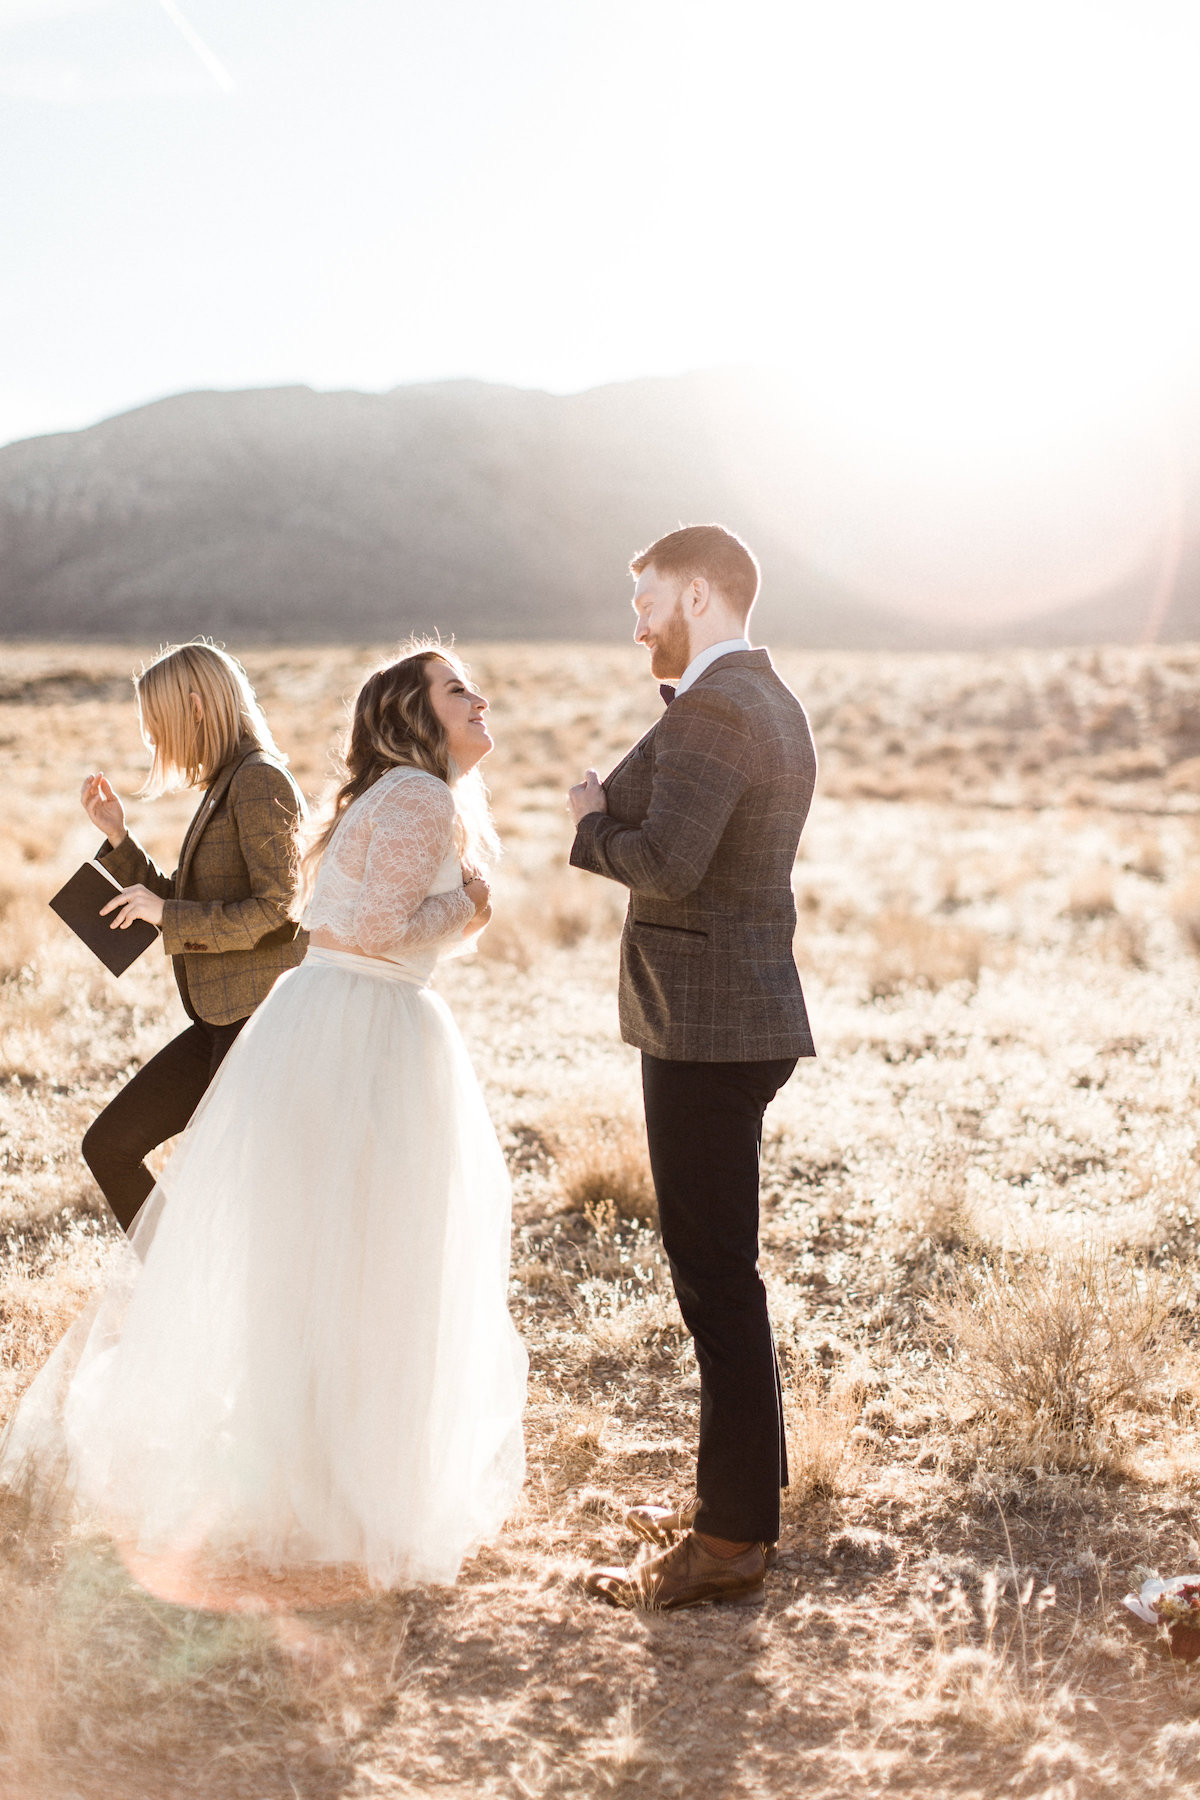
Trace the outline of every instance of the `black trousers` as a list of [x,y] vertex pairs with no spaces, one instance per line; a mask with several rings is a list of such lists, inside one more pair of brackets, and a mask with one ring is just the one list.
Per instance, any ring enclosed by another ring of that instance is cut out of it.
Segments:
[[150,1151],[184,1129],[246,1019],[219,1026],[198,1019],[143,1066],[97,1118],[82,1140],[84,1158],[121,1226],[127,1231],[155,1184],[143,1160]]
[[795,1068],[796,1059],[733,1063],[668,1061],[643,1054],[642,1070],[648,1145],[664,1243],[682,1316],[694,1340],[701,1384],[697,1491],[701,1502],[695,1525],[703,1532],[730,1540],[777,1541],[780,1522],[780,1490],[788,1481],[779,1371],[763,1285],[758,1272],[759,1167],[764,1109]]

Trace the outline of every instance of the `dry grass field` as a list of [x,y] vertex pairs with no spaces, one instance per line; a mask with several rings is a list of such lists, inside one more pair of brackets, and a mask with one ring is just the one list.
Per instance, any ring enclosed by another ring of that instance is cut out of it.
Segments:
[[[795,874],[798,953],[819,1046],[768,1114],[762,1251],[785,1368],[793,1466],[780,1559],[763,1606],[662,1616],[611,1612],[581,1593],[585,1565],[629,1550],[623,1506],[687,1488],[698,1389],[656,1237],[638,1118],[637,1063],[616,1034],[617,889],[566,869],[563,788],[590,761],[603,768],[652,719],[658,700],[634,650],[481,646],[470,659],[494,705],[490,778],[507,852],[482,953],[441,978],[479,1068],[516,1184],[512,1304],[531,1354],[529,1485],[504,1535],[472,1559],[459,1586],[290,1610],[192,1611],[143,1593],[106,1543],[27,1531],[9,1514],[0,1543],[0,1794],[11,1800],[368,1800],[368,1796],[683,1796],[1133,1797],[1200,1787],[1200,1680],[1118,1604],[1143,1575],[1200,1567],[1200,1353],[1195,1322],[1200,906],[1200,650],[967,657],[783,656],[781,666],[812,711],[823,775]],[[116,983],[57,925],[44,899],[95,843],[75,797],[84,772],[101,766],[128,796],[144,768],[127,680],[141,650],[0,645],[0,1410],[5,1414],[101,1276],[115,1236],[77,1153],[87,1121],[182,1018],[162,958],[149,957]],[[366,651],[304,649],[248,658],[278,736],[314,796]],[[180,797],[131,807],[138,834],[169,858],[191,807]]]

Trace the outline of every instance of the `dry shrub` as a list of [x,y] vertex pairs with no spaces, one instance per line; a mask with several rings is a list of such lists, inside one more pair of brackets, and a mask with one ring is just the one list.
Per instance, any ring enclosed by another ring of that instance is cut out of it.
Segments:
[[31,898],[31,886],[26,869],[21,864],[17,847],[9,837],[2,837],[0,841],[0,921],[6,919],[13,908],[22,901]]
[[785,1517],[794,1518],[812,1498],[833,1496],[843,1490],[852,1460],[852,1433],[860,1421],[866,1392],[861,1381],[844,1373],[825,1383],[812,1369],[796,1371],[784,1384],[784,1412],[790,1483],[783,1496]]
[[49,1274],[33,1275],[17,1266],[0,1279],[0,1367],[14,1369],[39,1368],[87,1302],[95,1284],[69,1270],[56,1270]]
[[1022,1694],[1011,1668],[991,1649],[969,1644],[939,1648],[932,1659],[922,1713],[930,1721],[1010,1742],[1023,1742],[1037,1735],[1045,1723],[1040,1708]]
[[[589,1773],[600,1781],[604,1792],[641,1783],[647,1772],[664,1761],[661,1751],[647,1736],[632,1694],[622,1700],[606,1734],[589,1740],[583,1756],[571,1759],[575,1766],[571,1778],[575,1784],[570,1791],[584,1793]],[[655,1712],[646,1723],[653,1724],[658,1716]]]
[[946,1134],[922,1145],[908,1161],[908,1178],[893,1217],[902,1248],[910,1257],[958,1251],[977,1244],[979,1233],[967,1201],[968,1150],[961,1140]]
[[566,1278],[555,1262],[537,1257],[514,1262],[511,1269],[511,1279],[528,1291],[545,1290],[563,1286]]
[[21,1235],[10,1234],[4,1247],[10,1260],[0,1279],[0,1416],[7,1409],[7,1403],[45,1361],[97,1289],[108,1248],[106,1235],[98,1220],[73,1220],[63,1229],[51,1230],[38,1250]]
[[1200,876],[1192,876],[1173,890],[1171,896],[1171,910],[1174,920],[1185,940],[1193,950],[1200,951]]
[[592,1232],[592,1242],[579,1253],[578,1267],[567,1292],[589,1355],[621,1356],[637,1364],[663,1343],[677,1344],[685,1334],[675,1299],[669,1269],[655,1229],[646,1225],[633,1225],[621,1218],[612,1199],[586,1205],[585,1215]]
[[583,1325],[589,1352],[622,1359],[637,1365],[663,1345],[677,1345],[686,1335],[673,1293],[653,1272],[647,1279],[634,1274],[619,1282],[584,1280],[579,1287]]
[[532,966],[535,946],[519,916],[513,913],[500,910],[478,938],[478,956],[487,962],[505,964],[520,973],[527,973]]
[[494,918],[480,938],[479,953],[486,959],[508,963],[526,973],[542,948],[572,950],[590,936],[611,937],[618,931],[623,913],[622,895],[610,885],[571,874],[550,876],[528,889],[507,890],[501,885],[494,901]]
[[588,907],[579,901],[561,896],[547,905],[543,916],[545,933],[557,948],[572,949],[587,936],[591,928],[591,919]]
[[1164,880],[1166,868],[1164,853],[1160,837],[1156,833],[1144,832],[1135,836],[1130,848],[1129,865],[1133,872],[1148,880],[1159,881]]
[[1197,1267],[1197,1251],[1200,1247],[1200,1145],[1180,1141],[1156,1144],[1140,1157],[1128,1158],[1129,1198],[1146,1203],[1129,1217],[1122,1239],[1125,1247],[1138,1252],[1160,1266]]
[[1087,920],[1112,915],[1117,909],[1114,895],[1112,871],[1105,867],[1100,867],[1080,873],[1072,883],[1064,914],[1068,919]]
[[634,1223],[652,1223],[657,1221],[657,1208],[642,1122],[631,1113],[589,1112],[556,1120],[545,1132],[557,1169],[557,1183],[564,1205],[570,1210],[597,1214],[610,1204],[619,1220]]
[[871,925],[876,946],[869,971],[869,988],[872,999],[887,998],[912,985],[936,990],[960,981],[977,983],[981,969],[985,939],[982,933],[969,927],[940,923],[908,912],[890,911],[880,915]]
[[1036,1582],[1028,1576],[1015,1594],[1016,1612],[1004,1629],[999,1624],[1000,1581],[993,1570],[985,1575],[979,1597],[979,1616],[958,1583],[914,1603],[915,1618],[928,1634],[931,1654],[913,1712],[923,1723],[937,1723],[1004,1743],[1030,1743],[1053,1729],[1057,1721],[1073,1710],[1073,1696],[1060,1678],[1064,1652],[1052,1660],[1048,1655],[1043,1623],[1057,1596],[1052,1586],[1036,1591]]
[[1154,1746],[1167,1777],[1200,1779],[1200,1720],[1193,1719],[1185,1721],[1173,1721],[1164,1726],[1155,1737]]
[[531,929],[546,938],[557,948],[571,949],[590,936],[611,936],[619,929],[624,913],[624,893],[609,883],[588,879],[575,871],[545,884],[528,906],[527,915]]
[[47,933],[44,919],[45,905],[43,900],[14,894],[0,909],[0,981],[9,980],[34,966],[40,953],[44,948]]
[[1175,764],[1171,769],[1167,778],[1167,786],[1172,792],[1193,793],[1200,793],[1200,757],[1193,756]]
[[1121,1414],[1153,1407],[1158,1400],[1155,1352],[1161,1352],[1179,1292],[1177,1280],[1159,1271],[1136,1267],[1106,1248],[1087,1243],[1050,1253],[1011,1255],[963,1267],[930,1303],[932,1334],[952,1354],[955,1377],[966,1398],[990,1423],[997,1443],[1019,1462],[1064,1467],[1118,1465],[1120,1460],[1118,1425]]
[[574,1408],[558,1422],[544,1448],[544,1461],[557,1487],[576,1487],[592,1470],[603,1454],[602,1439],[610,1414],[601,1407],[584,1405]]
[[1103,928],[1099,947],[1104,955],[1131,968],[1141,969],[1147,967],[1147,937],[1145,921],[1118,913],[1109,919]]

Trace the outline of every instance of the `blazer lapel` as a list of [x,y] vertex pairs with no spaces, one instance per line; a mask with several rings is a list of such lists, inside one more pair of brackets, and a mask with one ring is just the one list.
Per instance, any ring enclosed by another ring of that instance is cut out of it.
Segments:
[[646,754],[660,721],[656,720],[637,742],[622,758],[619,762],[602,781],[602,788],[607,792],[611,783],[615,781],[632,761]]
[[207,791],[188,828],[181,851],[175,884],[176,898],[183,897],[191,862],[198,842],[230,784],[237,769],[252,751],[247,751],[232,759],[219,771]]
[[[773,668],[767,650],[763,647],[753,647],[748,651],[731,651],[710,665],[697,679],[697,684],[714,672],[729,666],[745,666],[768,670]],[[632,762],[646,755],[661,722],[660,716],[604,779],[601,785],[607,794],[612,783],[617,780]]]

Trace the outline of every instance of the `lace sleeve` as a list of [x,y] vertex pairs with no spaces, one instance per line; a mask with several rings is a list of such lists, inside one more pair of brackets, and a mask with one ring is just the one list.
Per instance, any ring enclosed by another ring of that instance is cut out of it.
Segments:
[[372,818],[370,842],[354,915],[354,940],[367,954],[380,955],[401,948],[415,948],[460,933],[474,915],[474,905],[462,888],[434,895],[427,893],[452,845],[455,805],[447,787],[435,778],[398,782],[381,800]]

